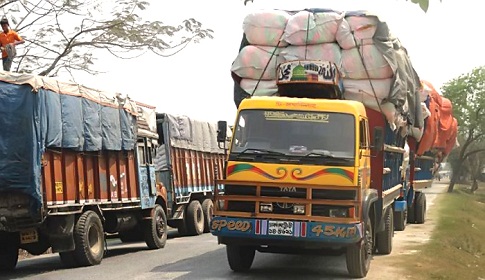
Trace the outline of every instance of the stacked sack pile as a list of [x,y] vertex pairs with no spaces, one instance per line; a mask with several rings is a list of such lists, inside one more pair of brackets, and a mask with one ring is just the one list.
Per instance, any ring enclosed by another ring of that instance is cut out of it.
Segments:
[[[359,12],[343,12],[321,9],[309,9],[298,11],[268,10],[256,11],[246,16],[243,23],[244,36],[240,51],[231,68],[232,75],[236,84],[235,91],[236,105],[241,100],[236,96],[238,90],[245,95],[273,95],[277,93],[277,66],[281,63],[296,60],[324,60],[336,63],[343,76],[344,98],[363,102],[365,106],[383,112],[393,128],[409,125],[422,128],[423,122],[418,98],[419,79],[411,65],[405,49],[400,45],[399,40],[391,35],[385,23],[381,22],[377,16]],[[416,135],[417,139],[422,135]]]
[[438,156],[442,159],[447,156],[456,144],[457,138],[457,121],[452,114],[452,104],[448,98],[441,96],[431,83],[423,80],[420,92],[420,99],[423,105],[425,121],[424,133],[419,144],[417,155],[422,155],[427,151],[435,151]]

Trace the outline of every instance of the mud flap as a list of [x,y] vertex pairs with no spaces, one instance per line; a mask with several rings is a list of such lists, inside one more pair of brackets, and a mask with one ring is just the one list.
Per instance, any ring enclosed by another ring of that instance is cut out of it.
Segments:
[[71,251],[75,249],[75,245],[73,236],[73,232],[75,220],[75,215],[67,215],[63,216],[51,216],[47,219],[48,225],[49,239],[53,252],[60,252]]

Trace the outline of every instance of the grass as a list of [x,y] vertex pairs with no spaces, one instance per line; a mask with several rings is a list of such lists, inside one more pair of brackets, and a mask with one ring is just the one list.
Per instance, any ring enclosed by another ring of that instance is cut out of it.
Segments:
[[468,186],[457,185],[454,192],[443,196],[438,202],[438,219],[436,227],[432,235],[430,242],[415,248],[419,253],[412,255],[407,255],[400,259],[400,265],[406,272],[407,278],[412,279],[462,279],[485,280],[485,185],[482,184],[477,194],[470,194]]

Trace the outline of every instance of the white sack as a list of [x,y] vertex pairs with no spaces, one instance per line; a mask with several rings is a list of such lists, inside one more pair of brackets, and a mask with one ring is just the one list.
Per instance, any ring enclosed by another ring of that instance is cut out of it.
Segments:
[[378,20],[378,18],[373,16],[349,16],[344,18],[339,26],[338,30],[336,34],[336,39],[341,48],[346,49],[350,49],[356,47],[356,41],[358,46],[372,44],[373,40],[372,39],[376,31]]
[[[389,64],[383,56],[375,46],[376,45],[365,45],[358,48],[354,48],[346,50],[342,50],[342,60],[345,77],[353,79],[385,79],[393,77],[393,71]],[[364,69],[364,63],[366,67]],[[367,75],[368,72],[369,78]]]
[[[243,21],[243,29],[247,39],[251,45],[273,46],[277,46],[282,37],[285,28],[290,16],[286,11],[274,10],[261,10],[248,14]],[[281,41],[279,46],[286,46],[287,42]]]
[[297,45],[316,44],[327,43],[336,41],[336,34],[341,21],[343,19],[343,15],[335,12],[327,12],[313,13],[306,11],[301,11],[291,16],[285,29],[284,40],[292,45]]
[[[253,96],[271,96],[277,93],[277,87],[276,80],[260,80],[258,85],[258,80],[252,79],[242,79],[240,83],[241,88],[243,88],[247,93],[251,94],[253,94]],[[256,91],[253,93],[254,90],[256,86],[257,85]]]
[[311,45],[305,46],[297,46],[291,45],[282,50],[280,54],[283,56],[286,61],[299,60],[324,60],[334,62],[340,69],[342,65],[342,56],[340,47],[335,43],[324,43],[322,44]]
[[[343,79],[344,93],[345,98],[347,94],[354,94],[351,96],[359,96],[359,102],[361,98],[362,99],[370,99],[375,100],[375,96],[380,100],[388,98],[391,88],[393,82],[393,78],[387,79],[359,80],[349,79],[345,78],[347,79]],[[374,97],[374,90],[376,92]]]
[[[278,48],[272,47],[264,46],[246,45],[239,53],[230,70],[240,77],[259,80],[262,74],[262,80],[276,80],[276,67],[281,63],[285,62],[283,58],[279,54],[283,48]],[[274,55],[271,54],[275,51]],[[266,66],[266,70],[263,73]]]

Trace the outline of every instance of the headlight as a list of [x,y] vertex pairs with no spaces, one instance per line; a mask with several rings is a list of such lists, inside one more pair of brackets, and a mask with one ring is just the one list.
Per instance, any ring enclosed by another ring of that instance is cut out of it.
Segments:
[[268,203],[262,202],[260,204],[260,212],[263,213],[269,213],[273,212],[273,207],[272,203]]
[[295,214],[299,214],[304,215],[305,213],[305,205],[294,205],[293,208],[293,213]]
[[334,209],[329,209],[329,216],[332,217],[339,218],[343,218],[348,217],[348,209],[346,208],[332,208]]

